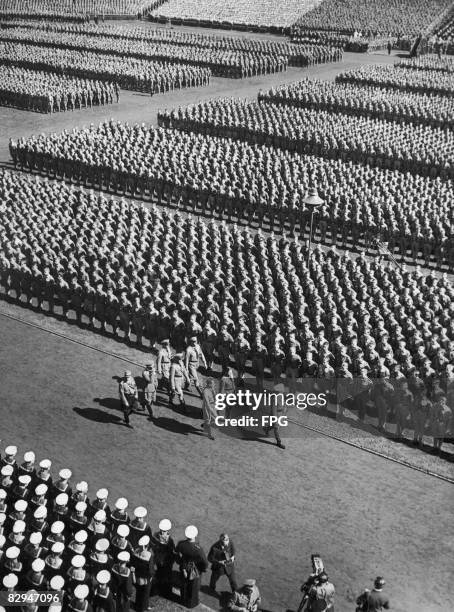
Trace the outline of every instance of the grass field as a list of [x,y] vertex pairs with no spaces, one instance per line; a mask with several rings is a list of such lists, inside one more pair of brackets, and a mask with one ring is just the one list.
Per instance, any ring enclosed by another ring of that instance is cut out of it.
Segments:
[[[166,515],[173,521],[175,537],[180,537],[187,523],[199,525],[201,544],[207,548],[223,529],[229,532],[238,549],[239,578],[256,577],[263,593],[263,608],[275,612],[295,609],[298,604],[298,587],[310,569],[310,552],[321,552],[338,592],[336,609],[341,612],[353,610],[353,596],[379,572],[387,577],[394,610],[429,612],[454,608],[454,599],[450,587],[453,554],[452,523],[453,486],[310,432],[290,432],[286,438],[287,451],[281,451],[261,435],[250,439],[218,433],[215,443],[202,436],[197,411],[190,418],[161,405],[161,417],[154,425],[141,415],[133,415],[134,430],[122,426],[115,378],[127,367],[124,361],[0,316],[2,342],[0,353],[1,380],[0,403],[2,445],[17,443],[21,452],[32,447],[40,458],[47,456],[54,460],[54,468],[72,467],[75,479],[87,478],[91,493],[104,484],[111,491],[111,500],[122,494],[129,499],[131,508],[140,503],[148,506],[153,525]],[[203,593],[203,603],[216,608],[216,600]]]

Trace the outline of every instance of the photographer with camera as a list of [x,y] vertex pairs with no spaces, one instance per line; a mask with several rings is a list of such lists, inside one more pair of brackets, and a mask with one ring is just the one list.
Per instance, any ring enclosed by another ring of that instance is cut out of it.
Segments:
[[378,612],[390,609],[389,600],[382,592],[383,587],[385,584],[385,580],[381,577],[377,577],[374,582],[374,588],[371,592],[368,588],[357,598],[356,603],[357,605],[356,612]]
[[303,593],[303,597],[298,608],[298,612],[323,612],[325,611],[334,612],[334,603],[335,587],[330,581],[324,569],[322,558],[317,554],[313,554],[311,558],[313,568],[313,572],[301,587]]

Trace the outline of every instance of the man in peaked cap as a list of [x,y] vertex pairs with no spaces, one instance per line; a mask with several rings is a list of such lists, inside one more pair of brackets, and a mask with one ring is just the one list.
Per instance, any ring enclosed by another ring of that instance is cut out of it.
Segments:
[[119,384],[119,394],[124,417],[124,421],[127,426],[132,428],[129,417],[132,412],[140,408],[138,400],[138,391],[137,386],[133,377],[131,371],[125,371],[122,379]]
[[33,481],[36,475],[35,464],[35,453],[31,451],[24,452],[24,459],[23,463],[19,466],[18,471],[19,475],[29,475]]
[[206,371],[207,367],[207,362],[200,346],[197,341],[197,338],[194,336],[189,339],[189,345],[186,350],[185,359],[185,366],[188,373],[190,384],[193,384],[202,398],[202,390],[198,375],[198,369],[201,361]]
[[6,465],[9,465],[13,467],[14,475],[16,475],[18,468],[16,460],[17,450],[16,446],[11,445],[5,448],[5,456],[0,459],[0,468]]
[[170,371],[172,359],[172,352],[170,346],[170,339],[165,339],[161,341],[161,348],[159,349],[157,361],[157,372],[160,377],[161,388],[168,393],[170,398]]
[[193,525],[189,525],[185,530],[185,540],[180,541],[176,547],[176,552],[180,568],[181,582],[182,586],[181,591],[182,604],[188,608],[193,608],[199,604],[199,594],[201,578],[201,574],[206,571],[208,564],[204,550],[196,541],[198,534],[197,528]]
[[96,495],[96,499],[91,502],[87,510],[87,514],[91,519],[98,510],[103,510],[106,515],[106,520],[108,521],[110,520],[111,512],[110,508],[107,502],[107,499],[109,494],[108,489],[102,488],[97,491]]
[[176,558],[175,551],[175,544],[173,539],[170,534],[172,526],[171,521],[167,519],[162,519],[159,524],[159,529],[151,536],[151,543],[154,553],[156,569],[155,579],[157,588],[161,596],[168,597],[172,594],[172,569]]
[[158,386],[158,379],[155,364],[150,362],[145,367],[142,373],[142,377],[144,381],[144,403],[149,415],[149,420],[153,420],[157,415],[153,415],[153,407],[156,403],[156,394]]
[[117,528],[120,524],[124,524],[129,525],[130,521],[130,518],[127,512],[128,504],[128,500],[122,497],[117,499],[115,503],[115,507],[111,514],[110,520],[111,526],[111,531],[116,532]]
[[150,549],[150,539],[149,535],[144,535],[138,540],[138,545],[134,550],[131,561],[134,573],[134,581],[136,593],[135,607],[138,612],[145,612],[149,607],[149,600],[152,581],[155,573],[154,553]]
[[133,549],[137,547],[139,539],[144,535],[151,536],[151,527],[146,523],[147,509],[144,507],[140,506],[134,509],[134,517],[129,526],[130,529],[129,540]]
[[89,595],[89,587],[85,584],[80,584],[75,587],[72,598],[71,598],[68,606],[68,610],[72,612],[93,612],[93,608],[87,599]]

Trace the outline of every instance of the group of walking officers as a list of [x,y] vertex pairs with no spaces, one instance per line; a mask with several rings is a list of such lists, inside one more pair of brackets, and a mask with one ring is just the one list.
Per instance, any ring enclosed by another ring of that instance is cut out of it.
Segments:
[[[184,539],[176,544],[171,534],[172,522],[166,518],[161,520],[156,531],[147,521],[147,509],[141,506],[135,508],[133,518],[128,514],[128,500],[119,497],[112,508],[108,502],[108,489],[98,489],[94,498],[89,499],[87,482],[81,481],[73,486],[71,469],[61,469],[55,478],[51,472],[52,463],[47,458],[37,463],[33,451],[25,452],[22,464],[17,461],[17,447],[8,445],[0,462],[0,592],[0,600],[4,602],[15,592],[56,592],[59,601],[50,604],[48,611],[101,612],[128,612],[134,600],[134,609],[139,612],[150,609],[150,594],[171,598],[174,584],[173,565],[178,564],[180,576],[179,582],[182,604],[191,608],[198,604],[201,576],[211,564],[210,590],[214,593],[221,575],[227,577],[233,594],[229,606],[233,612],[255,612],[260,602],[260,594],[254,580],[250,579],[239,589],[235,571],[235,547],[228,534],[223,533],[206,554],[197,540],[198,530],[194,525],[186,526]],[[23,607],[23,611],[36,612],[39,606],[31,604]],[[0,607],[1,611],[16,608]]]

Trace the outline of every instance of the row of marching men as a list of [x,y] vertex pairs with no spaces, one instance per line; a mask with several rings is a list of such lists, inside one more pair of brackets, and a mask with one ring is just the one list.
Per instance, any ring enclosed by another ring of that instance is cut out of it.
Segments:
[[[79,482],[73,487],[70,482],[73,473],[67,469],[60,470],[56,479],[52,478],[50,460],[45,459],[35,467],[35,453],[27,452],[21,465],[16,460],[17,448],[9,445],[0,461],[0,588],[11,594],[19,592],[59,592],[58,603],[50,603],[49,611],[72,610],[80,612],[128,612],[133,599],[137,611],[148,610],[152,584],[157,593],[169,597],[172,593],[172,569],[175,562],[181,564],[181,556],[170,534],[172,526],[169,519],[162,519],[155,533],[146,521],[147,511],[143,506],[135,508],[132,519],[128,512],[128,501],[124,498],[117,499],[113,507],[108,506],[108,489],[99,489],[94,500],[89,499],[87,482]],[[25,605],[24,610],[39,610],[37,605]],[[3,604],[7,600],[7,594],[1,593],[0,600]]]

